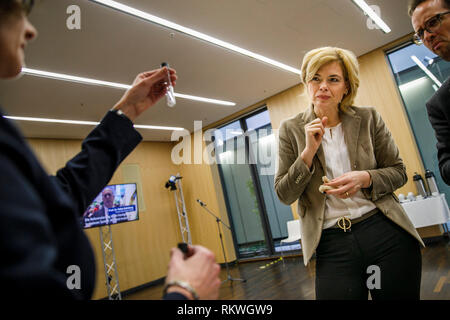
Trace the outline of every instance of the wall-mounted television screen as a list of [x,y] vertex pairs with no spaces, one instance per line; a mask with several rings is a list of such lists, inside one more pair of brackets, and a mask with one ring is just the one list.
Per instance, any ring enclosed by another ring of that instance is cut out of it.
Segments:
[[82,224],[83,228],[89,228],[120,223],[125,222],[134,221],[139,219],[138,211],[137,188],[135,182],[130,184],[126,184],[110,185],[104,188],[100,194],[95,199],[89,207],[85,211],[82,218]]

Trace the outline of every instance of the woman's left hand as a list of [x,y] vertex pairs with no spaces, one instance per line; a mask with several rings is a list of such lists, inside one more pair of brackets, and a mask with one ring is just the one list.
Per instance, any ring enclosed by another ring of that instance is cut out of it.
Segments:
[[370,174],[366,171],[352,171],[344,174],[323,185],[334,187],[336,189],[326,191],[326,194],[335,196],[342,199],[350,198],[355,194],[362,188],[367,188],[370,186],[371,180]]

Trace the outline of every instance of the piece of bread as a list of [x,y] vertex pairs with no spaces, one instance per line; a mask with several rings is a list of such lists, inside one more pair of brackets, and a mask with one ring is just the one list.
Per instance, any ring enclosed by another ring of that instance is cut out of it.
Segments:
[[[319,188],[319,192],[322,192],[320,193],[325,194],[326,191],[335,189],[334,187],[322,185]],[[328,183],[331,181],[325,176],[323,176],[322,179],[324,183]]]
[[324,195],[325,193],[325,192],[329,190],[333,190],[334,188],[330,186],[321,185],[319,188],[319,192],[323,193]]

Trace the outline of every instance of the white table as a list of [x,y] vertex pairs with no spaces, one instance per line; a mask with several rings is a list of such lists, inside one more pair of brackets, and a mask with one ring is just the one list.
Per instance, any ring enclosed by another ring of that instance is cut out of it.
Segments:
[[407,214],[410,219],[415,227],[418,228],[435,225],[446,224],[450,219],[450,211],[444,194],[441,194],[438,196],[429,197],[424,199],[401,203]]

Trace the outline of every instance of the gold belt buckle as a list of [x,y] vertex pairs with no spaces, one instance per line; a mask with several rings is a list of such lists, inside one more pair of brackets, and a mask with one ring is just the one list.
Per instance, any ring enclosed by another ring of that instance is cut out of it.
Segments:
[[346,232],[348,230],[350,230],[351,226],[351,220],[347,217],[341,217],[337,222],[337,226]]

